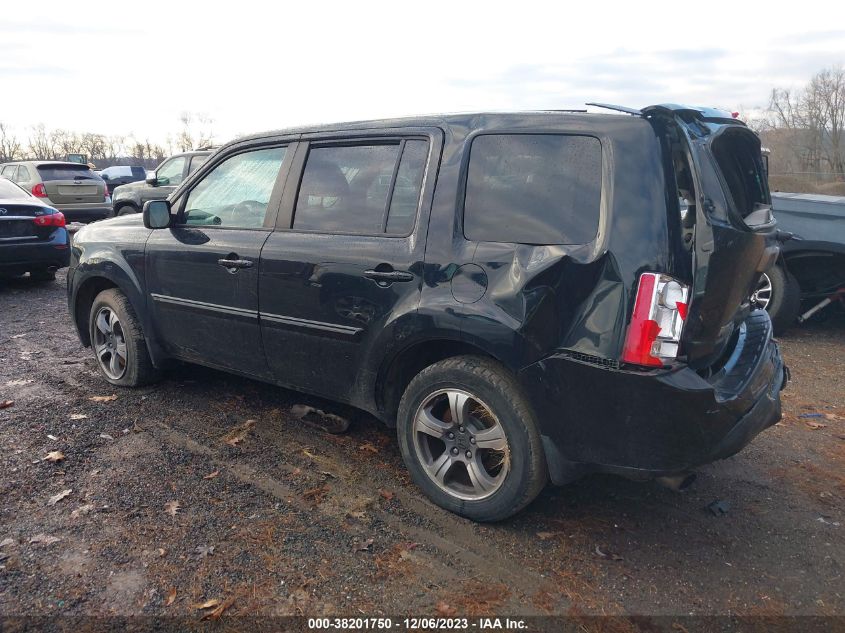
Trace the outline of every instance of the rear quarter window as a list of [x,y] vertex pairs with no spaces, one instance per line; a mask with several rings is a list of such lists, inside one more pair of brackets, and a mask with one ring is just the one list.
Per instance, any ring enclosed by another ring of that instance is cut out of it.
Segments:
[[72,165],[41,165],[36,168],[43,182],[59,180],[89,179],[96,180],[101,180],[98,176],[92,172],[90,168],[84,166]]
[[491,134],[475,137],[471,146],[464,209],[464,234],[469,240],[534,244],[577,244],[591,242],[597,234],[600,211],[601,187],[601,144],[595,137],[557,134]]

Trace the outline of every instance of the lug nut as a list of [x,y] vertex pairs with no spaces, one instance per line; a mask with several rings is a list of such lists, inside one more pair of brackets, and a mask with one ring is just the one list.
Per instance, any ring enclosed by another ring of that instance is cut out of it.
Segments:
[[466,458],[468,459],[472,458],[472,454],[471,451],[467,450],[465,454]]
[[470,443],[475,444],[476,442],[475,438],[473,437],[470,438]]
[[457,447],[453,447],[451,450],[451,451],[453,455],[457,455],[459,453],[459,449]]
[[449,432],[448,435],[449,440],[454,439],[455,436],[453,432]]
[[459,430],[462,434],[463,433],[465,429],[463,428],[465,427],[461,426],[460,425]]

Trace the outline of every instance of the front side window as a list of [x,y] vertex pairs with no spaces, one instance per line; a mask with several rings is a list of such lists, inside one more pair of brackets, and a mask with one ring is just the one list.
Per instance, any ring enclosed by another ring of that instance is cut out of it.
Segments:
[[532,244],[578,244],[590,242],[596,237],[600,213],[601,183],[601,145],[597,138],[586,136],[550,134],[499,134],[477,136],[471,147],[464,211],[464,234],[470,240]]
[[11,180],[15,180],[16,176],[17,166],[13,165],[8,165],[2,168],[2,176],[3,176]]
[[259,228],[263,226],[268,204],[286,151],[284,146],[245,152],[229,157],[213,169],[190,191],[185,207],[185,223],[189,225],[220,226],[235,228]]
[[428,142],[421,140],[397,141],[377,144],[314,147],[309,152],[298,194],[293,225],[293,229],[372,235],[384,234],[401,235],[409,233],[415,221],[422,180],[428,153]]
[[159,186],[174,186],[182,183],[185,160],[185,156],[179,156],[171,159],[162,164],[160,168],[156,171],[156,178]]

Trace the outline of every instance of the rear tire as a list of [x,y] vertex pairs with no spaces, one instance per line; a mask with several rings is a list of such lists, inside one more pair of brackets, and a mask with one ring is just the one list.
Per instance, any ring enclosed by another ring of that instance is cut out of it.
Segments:
[[130,204],[119,207],[115,213],[115,216],[123,216],[130,215],[138,213],[138,209]]
[[399,405],[397,429],[401,453],[413,480],[433,502],[447,510],[477,521],[498,521],[517,513],[535,499],[548,481],[547,467],[534,414],[518,383],[503,366],[487,358],[476,356],[460,356],[438,362],[421,371],[407,387]]
[[94,300],[89,315],[89,335],[99,370],[107,381],[117,386],[134,387],[150,383],[157,378],[158,373],[151,361],[139,320],[127,298],[120,290],[113,288],[100,292]]
[[36,270],[30,271],[30,276],[32,280],[40,282],[54,281],[56,277],[55,271],[51,271],[46,269],[40,269]]
[[776,335],[783,334],[793,325],[800,311],[800,287],[795,277],[780,265],[775,265],[766,273],[771,283],[771,297],[766,309],[769,313],[773,326],[773,330]]

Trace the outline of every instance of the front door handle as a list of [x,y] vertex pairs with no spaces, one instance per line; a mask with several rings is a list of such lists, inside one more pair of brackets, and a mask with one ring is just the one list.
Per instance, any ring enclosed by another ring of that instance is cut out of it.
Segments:
[[366,278],[374,280],[379,286],[386,286],[396,282],[406,282],[413,281],[414,277],[412,273],[406,271],[386,270],[381,271],[369,269],[364,271],[363,276]]
[[228,259],[224,258],[217,261],[218,265],[222,266],[230,270],[230,271],[245,268],[249,268],[253,266],[254,262],[250,260],[236,259]]

